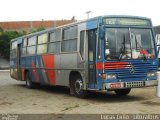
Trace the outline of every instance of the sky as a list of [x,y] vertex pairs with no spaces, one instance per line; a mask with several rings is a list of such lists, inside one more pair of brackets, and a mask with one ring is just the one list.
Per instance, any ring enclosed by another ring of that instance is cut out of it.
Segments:
[[160,2],[159,0],[0,0],[1,5],[0,8],[0,21],[25,21],[46,20],[54,20],[71,19],[74,15],[76,20],[82,20],[87,18],[87,17],[86,11],[91,11],[90,16],[89,14],[90,19],[92,17],[103,15],[128,15],[141,16],[151,18],[152,21],[154,26],[159,25],[160,25],[160,14],[158,13],[160,10],[159,4]]

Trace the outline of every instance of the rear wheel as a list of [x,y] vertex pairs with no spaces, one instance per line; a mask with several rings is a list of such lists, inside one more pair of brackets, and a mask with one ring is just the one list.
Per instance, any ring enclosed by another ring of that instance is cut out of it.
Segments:
[[115,90],[116,95],[124,96],[129,94],[131,90],[131,88],[127,89],[121,89]]
[[26,74],[25,80],[26,78],[26,84],[27,88],[34,89],[36,87],[36,83],[33,83],[31,80],[31,78],[28,71]]
[[80,98],[87,98],[88,96],[88,91],[84,90],[83,89],[83,83],[82,79],[80,75],[77,75],[73,77],[75,78],[71,80],[71,88],[72,90],[74,95]]

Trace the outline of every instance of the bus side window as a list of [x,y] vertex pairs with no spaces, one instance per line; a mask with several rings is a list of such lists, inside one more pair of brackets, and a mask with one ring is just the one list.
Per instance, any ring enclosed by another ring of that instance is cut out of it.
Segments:
[[26,54],[29,55],[34,55],[36,52],[36,46],[37,36],[33,36],[27,39],[27,45]]
[[49,39],[48,48],[48,52],[51,53],[56,53],[54,54],[59,53],[60,53],[61,43],[61,38],[60,40],[61,36],[61,30],[59,29],[60,30],[52,31],[49,35]]
[[73,27],[64,28],[63,31],[63,35],[62,39],[63,37],[62,43],[62,47],[61,48],[62,52],[72,52],[77,51],[77,26],[71,26]]
[[15,42],[12,42],[11,47],[11,55],[10,56],[14,58],[17,57],[17,41],[13,41]]
[[38,38],[37,52],[37,54],[47,53],[47,47],[48,37],[48,33],[45,33],[38,36]]

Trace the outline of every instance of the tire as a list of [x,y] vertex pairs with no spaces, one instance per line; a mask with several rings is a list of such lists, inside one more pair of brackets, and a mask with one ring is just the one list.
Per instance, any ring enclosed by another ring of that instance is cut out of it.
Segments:
[[131,88],[127,89],[121,89],[115,90],[116,95],[123,96],[125,96],[129,94],[131,90]]
[[29,72],[27,72],[26,75],[25,79],[26,81],[26,87],[30,89],[32,89],[36,88],[36,84],[32,82],[31,78],[29,74]]
[[74,77],[71,81],[71,87],[70,85],[71,89],[72,93],[73,91],[74,96],[78,97],[79,98],[87,98],[88,96],[88,91],[87,90],[83,90],[83,83],[82,79],[80,75],[78,75],[74,76]]

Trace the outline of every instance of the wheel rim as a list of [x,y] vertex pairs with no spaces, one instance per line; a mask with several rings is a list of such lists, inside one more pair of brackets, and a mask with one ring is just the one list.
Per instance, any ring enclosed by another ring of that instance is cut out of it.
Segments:
[[78,93],[79,95],[79,93],[82,89],[83,84],[81,80],[82,79],[78,79],[77,81],[76,79],[75,85],[75,89],[76,93]]

